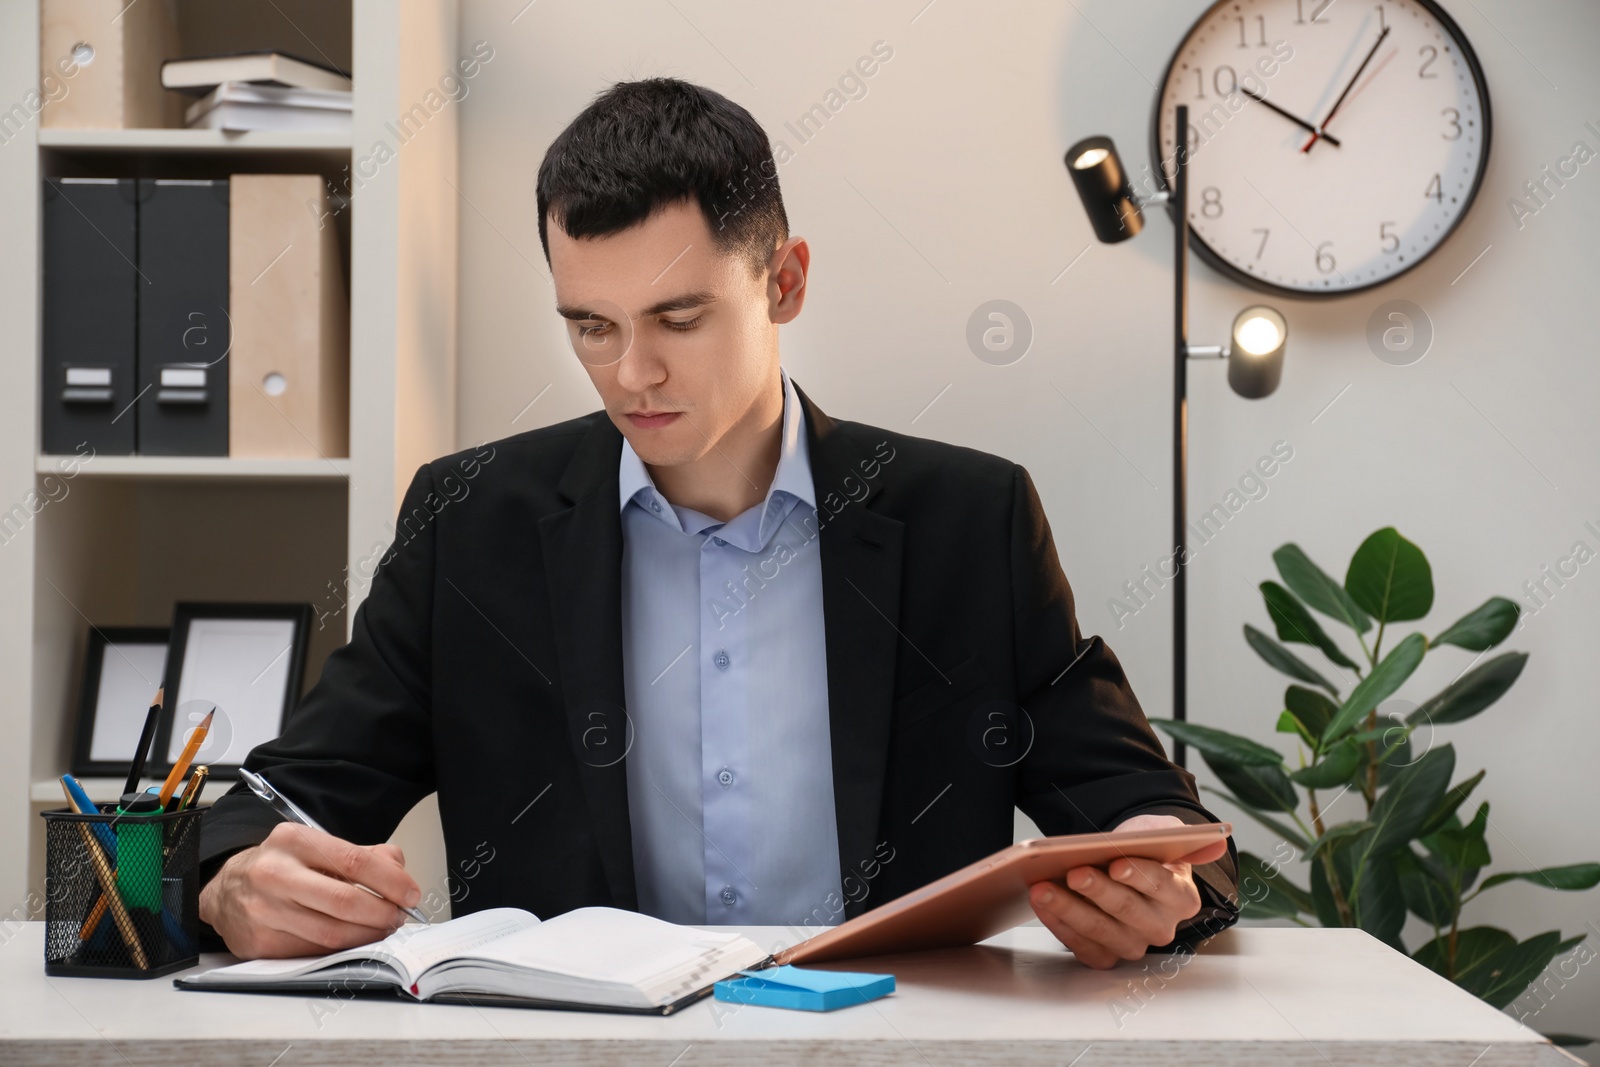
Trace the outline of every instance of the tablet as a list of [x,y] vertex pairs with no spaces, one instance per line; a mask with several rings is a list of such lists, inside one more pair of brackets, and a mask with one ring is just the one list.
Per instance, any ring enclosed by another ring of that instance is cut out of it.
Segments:
[[1027,839],[776,954],[778,964],[812,963],[973,944],[1035,918],[1028,894],[1030,885],[1041,880],[1061,880],[1069,869],[1082,866],[1104,867],[1119,857],[1140,857],[1167,863],[1198,851],[1231,835],[1231,823],[1215,823],[1151,830],[1102,832]]

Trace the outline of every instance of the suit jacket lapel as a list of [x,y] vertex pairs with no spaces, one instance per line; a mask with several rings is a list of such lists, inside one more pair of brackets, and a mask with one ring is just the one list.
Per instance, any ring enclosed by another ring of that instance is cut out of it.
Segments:
[[[903,524],[869,509],[882,483],[865,475],[881,463],[874,446],[820,411],[796,385],[804,411],[817,508],[821,556],[834,802],[842,878],[866,869],[876,849],[889,743],[893,692],[898,643]],[[864,901],[846,900],[847,918],[863,912]]]
[[619,514],[618,473],[622,436],[602,411],[579,445],[557,489],[571,505],[540,520],[539,525],[570,743],[592,823],[595,841],[615,906],[635,910],[637,903],[624,757],[634,738],[625,707],[621,634],[621,586],[622,539]]

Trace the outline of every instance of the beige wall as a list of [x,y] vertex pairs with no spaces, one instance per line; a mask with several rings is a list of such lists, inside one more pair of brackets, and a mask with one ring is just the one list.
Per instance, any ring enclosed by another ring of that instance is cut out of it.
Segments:
[[[1169,233],[1165,218],[1153,218],[1146,238],[1115,248],[1092,244],[1060,160],[1066,144],[1091,132],[1112,133],[1136,167],[1145,163],[1153,83],[1201,2],[933,3],[754,5],[726,0],[576,4],[465,0],[460,41],[488,40],[497,51],[461,107],[460,446],[593,410],[593,391],[564,343],[538,243],[532,182],[546,144],[595,93],[613,80],[668,73],[705,83],[741,102],[796,154],[780,173],[792,226],[813,245],[810,301],[783,337],[784,364],[828,412],[1003,454],[1028,466],[1045,500],[1085,630],[1107,636],[1152,716],[1169,715],[1169,601],[1162,598],[1118,629],[1105,602],[1164,551],[1169,521]],[[1487,187],[1457,235],[1425,266],[1382,289],[1326,303],[1275,300],[1291,321],[1290,365],[1274,398],[1249,404],[1231,395],[1216,364],[1193,367],[1191,499],[1197,509],[1217,501],[1277,439],[1291,443],[1295,457],[1196,559],[1191,581],[1191,718],[1267,738],[1284,684],[1243,645],[1241,623],[1267,624],[1253,583],[1271,576],[1270,551],[1292,539],[1338,574],[1366,533],[1393,523],[1431,555],[1439,592],[1430,632],[1495,592],[1521,599],[1520,586],[1600,528],[1600,424],[1592,417],[1600,380],[1590,325],[1600,234],[1600,171],[1594,163],[1519,232],[1505,200],[1581,137],[1600,147],[1583,122],[1600,119],[1599,7],[1579,0],[1447,2],[1487,68],[1496,120]],[[1592,811],[1598,794],[1600,565],[1586,568],[1507,644],[1533,652],[1525,676],[1499,707],[1449,734],[1466,772],[1487,766],[1496,863],[1515,868],[1600,858]],[[1507,925],[1524,936],[1557,926],[1572,935],[1600,918],[1600,894],[1566,895],[1516,885],[1471,907],[1470,921]],[[1362,339],[1368,314],[1395,297],[1420,303],[1438,330],[1432,353],[1408,369],[1380,364]],[[1036,330],[1031,352],[1011,367],[976,360],[963,339],[968,313],[992,297],[1021,304]],[[808,145],[784,130],[881,39],[894,55]],[[1195,343],[1216,341],[1251,295],[1197,263],[1191,291]],[[1539,1029],[1593,1030],[1600,1008],[1600,973],[1588,967],[1537,1019]],[[1468,660],[1442,651],[1406,692],[1431,694]],[[1272,842],[1241,819],[1243,844],[1267,852]],[[1493,248],[1458,285],[1451,281],[1487,246]]]

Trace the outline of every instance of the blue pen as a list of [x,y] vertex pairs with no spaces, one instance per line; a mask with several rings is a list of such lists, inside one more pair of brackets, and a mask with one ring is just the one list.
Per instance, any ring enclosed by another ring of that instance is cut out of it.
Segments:
[[[61,780],[79,811],[86,814],[98,814],[100,810],[80,784],[71,774],[63,774]],[[116,855],[116,836],[106,823],[94,822],[89,825],[102,848],[106,850],[108,861],[114,864]]]

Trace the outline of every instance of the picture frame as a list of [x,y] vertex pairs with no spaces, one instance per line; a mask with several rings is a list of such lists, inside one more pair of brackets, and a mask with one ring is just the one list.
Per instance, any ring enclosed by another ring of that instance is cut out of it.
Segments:
[[298,701],[302,685],[313,608],[309,603],[177,602],[174,609],[164,683],[166,700],[151,757],[152,774],[169,772],[192,731],[213,707],[218,714],[191,765],[208,765],[212,778],[237,779],[239,769],[252,747],[277,737]]
[[164,677],[170,637],[170,627],[89,627],[70,773],[79,778],[98,776],[125,778],[130,770],[151,702]]

